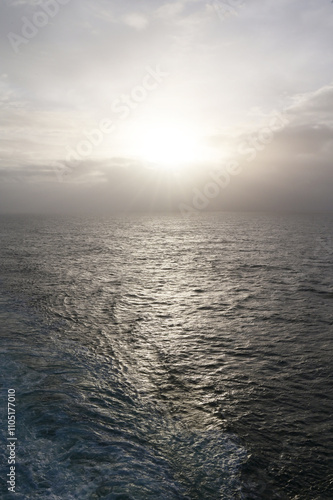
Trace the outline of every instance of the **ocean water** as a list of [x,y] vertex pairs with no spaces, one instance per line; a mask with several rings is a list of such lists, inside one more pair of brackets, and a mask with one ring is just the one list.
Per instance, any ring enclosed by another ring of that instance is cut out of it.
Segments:
[[155,500],[280,499],[333,499],[332,359],[333,333],[333,219],[327,216],[244,214],[213,214],[181,215],[156,215],[97,217],[0,216],[0,367],[2,384],[0,481],[1,499],[14,498],[7,490],[7,389],[16,389],[16,499],[90,499]]

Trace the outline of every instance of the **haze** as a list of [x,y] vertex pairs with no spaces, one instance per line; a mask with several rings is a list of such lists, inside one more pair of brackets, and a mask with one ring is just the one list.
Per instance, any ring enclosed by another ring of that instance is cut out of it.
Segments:
[[213,0],[151,1],[63,0],[3,0],[0,7],[1,53],[0,82],[1,125],[0,170],[0,212],[5,213],[34,212],[113,212],[121,210],[175,210],[184,213],[201,210],[332,210],[333,104],[332,60],[333,6],[329,0]]

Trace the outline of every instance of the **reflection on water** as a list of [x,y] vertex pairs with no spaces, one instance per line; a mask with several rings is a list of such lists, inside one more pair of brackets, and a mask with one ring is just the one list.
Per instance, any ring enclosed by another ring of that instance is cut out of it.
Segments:
[[188,217],[169,216],[86,219],[9,217],[1,219],[1,307],[3,375],[7,385],[15,386],[21,410],[18,425],[21,441],[19,498],[97,498],[170,499],[295,498],[331,498],[328,457],[333,442],[329,425],[332,408],[332,389],[329,366],[332,343],[332,253],[318,250],[317,243],[333,232],[332,221],[326,218],[249,216],[239,214],[207,215]]

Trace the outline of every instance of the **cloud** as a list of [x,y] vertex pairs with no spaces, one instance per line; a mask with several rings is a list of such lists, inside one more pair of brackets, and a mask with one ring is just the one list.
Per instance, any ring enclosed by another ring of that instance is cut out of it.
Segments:
[[166,18],[168,19],[173,18],[183,12],[184,8],[184,2],[179,1],[179,2],[166,3],[160,7],[155,10],[155,16],[158,17],[165,19]]
[[143,15],[139,13],[131,13],[123,17],[123,22],[127,25],[139,31],[143,30],[148,26],[149,22],[147,18]]
[[322,87],[312,92],[304,93],[294,96],[293,103],[289,108],[289,113],[300,123],[305,123],[314,125],[326,125],[333,126],[333,83]]
[[[237,15],[222,19],[201,0],[156,1],[152,0],[115,2],[104,0],[74,0],[59,8],[59,13],[15,54],[7,38],[9,30],[20,34],[24,15],[31,21],[42,3],[32,0],[6,0],[0,4],[1,60],[0,93],[1,121],[0,174],[2,186],[10,185],[9,191],[2,187],[0,195],[3,210],[25,201],[27,209],[37,205],[35,198],[39,192],[38,206],[46,208],[56,201],[61,205],[63,196],[72,197],[65,207],[84,207],[84,198],[90,189],[91,205],[113,208],[132,204],[134,197],[142,208],[145,203],[135,191],[146,193],[147,204],[166,206],[167,198],[158,182],[164,183],[170,199],[189,198],[195,186],[203,186],[212,163],[193,164],[174,177],[145,167],[144,159],[130,157],[134,142],[140,141],[140,131],[163,127],[176,129],[179,124],[186,123],[201,134],[220,162],[233,155],[237,158],[237,146],[263,127],[272,110],[282,110],[291,122],[275,133],[272,141],[249,163],[245,155],[240,155],[245,167],[225,192],[210,205],[217,208],[258,203],[268,206],[271,197],[285,205],[311,200],[311,206],[330,205],[327,194],[332,185],[333,87],[331,81],[333,54],[331,50],[332,4],[310,0],[260,0],[245,1]],[[65,183],[59,183],[51,167],[53,161],[64,161],[68,146],[73,146],[102,119],[113,116],[112,106],[115,99],[127,94],[140,83],[148,65],[159,65],[170,74],[167,82],[140,104],[135,103],[129,117],[96,153],[95,160],[74,165]],[[109,202],[107,193],[114,198]]]

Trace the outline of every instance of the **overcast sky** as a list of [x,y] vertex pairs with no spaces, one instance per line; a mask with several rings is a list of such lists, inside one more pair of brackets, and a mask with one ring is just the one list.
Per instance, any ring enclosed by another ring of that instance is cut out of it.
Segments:
[[139,210],[165,210],[250,209],[333,210],[333,156],[333,5],[330,0],[186,0],[167,2],[159,0],[2,0],[0,6],[1,47],[0,52],[0,212],[37,212]]

